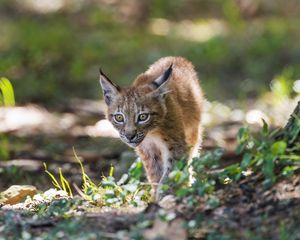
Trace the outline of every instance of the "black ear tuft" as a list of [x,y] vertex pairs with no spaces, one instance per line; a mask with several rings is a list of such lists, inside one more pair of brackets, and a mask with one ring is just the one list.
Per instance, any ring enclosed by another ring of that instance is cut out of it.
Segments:
[[101,75],[107,78],[108,79],[109,79],[106,75],[102,70],[103,69],[99,68],[100,77]]
[[110,105],[115,96],[120,92],[120,87],[115,84],[103,73],[101,69],[99,69],[100,74],[99,79],[100,84],[102,88],[105,101],[107,105]]
[[172,72],[173,68],[172,69],[173,65],[172,63],[166,71],[165,70],[164,77],[166,81],[170,76]]
[[153,97],[154,97],[160,100],[164,100],[171,91],[169,84],[167,84],[170,77],[172,73],[172,65],[173,67],[172,63],[167,70],[160,76],[152,82],[152,86],[154,87],[154,91],[151,92],[150,96]]
[[167,70],[160,76],[152,82],[152,83],[156,89],[163,85],[169,78],[172,73],[173,68],[172,70],[172,68],[173,64],[171,64]]

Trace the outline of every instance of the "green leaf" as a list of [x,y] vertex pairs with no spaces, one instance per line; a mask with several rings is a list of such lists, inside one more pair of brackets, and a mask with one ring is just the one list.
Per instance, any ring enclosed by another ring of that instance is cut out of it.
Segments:
[[177,170],[172,171],[169,175],[170,180],[171,179],[176,183],[178,183],[182,175],[182,172]]
[[123,174],[121,178],[117,183],[117,185],[122,185],[127,181],[129,177],[128,174],[124,173],[126,174]]
[[181,188],[176,191],[176,196],[180,197],[184,197],[189,193],[189,189],[187,188]]
[[[0,102],[3,102],[4,106],[14,106],[15,104],[15,100],[13,88],[11,82],[6,78],[1,78],[0,81],[0,100],[3,100]],[[1,94],[2,92],[2,96],[1,98]]]
[[248,140],[249,140],[249,129],[247,128],[240,128],[238,134],[238,141],[240,142],[244,142]]
[[238,144],[238,145],[236,149],[236,153],[238,154],[240,154],[245,150],[246,144],[246,143],[242,143]]
[[285,151],[287,147],[287,143],[284,141],[278,141],[274,143],[273,143],[271,147],[271,151],[274,156],[276,156],[284,154]]
[[143,172],[143,168],[142,163],[140,159],[137,159],[131,166],[128,172],[128,173],[130,177],[138,180],[141,178]]
[[225,172],[232,175],[239,173],[240,173],[240,171],[239,164],[237,163],[235,164],[230,165],[225,168],[224,167],[224,172]]
[[282,171],[282,175],[286,177],[291,176],[293,175],[294,171],[298,169],[300,167],[298,166],[286,166]]
[[119,202],[119,199],[117,198],[108,198],[107,200],[106,198],[106,203],[109,205],[114,204]]
[[170,189],[170,186],[166,184],[163,184],[161,187],[162,191],[165,192]]
[[241,165],[241,169],[244,170],[250,165],[252,159],[252,155],[249,153],[245,153],[242,160]]
[[116,187],[116,183],[111,179],[107,178],[108,179],[103,179],[101,183],[104,188],[115,188]]
[[274,167],[274,156],[270,153],[266,155],[264,160],[263,163],[263,168],[262,166],[263,173],[266,179],[265,182],[266,187],[272,186],[270,185],[275,182]]
[[267,136],[269,132],[269,128],[268,125],[264,119],[262,119],[263,123],[263,125],[262,132],[264,136]]
[[128,184],[123,186],[125,190],[132,193],[136,191],[138,187],[138,185],[136,184]]
[[115,196],[115,192],[113,190],[109,189],[107,191],[106,189],[105,196],[107,198],[114,198]]
[[207,203],[210,209],[214,209],[218,207],[220,203],[219,199],[218,198],[214,196],[210,196]]
[[185,167],[186,163],[182,160],[176,162],[176,168],[180,170],[181,170]]

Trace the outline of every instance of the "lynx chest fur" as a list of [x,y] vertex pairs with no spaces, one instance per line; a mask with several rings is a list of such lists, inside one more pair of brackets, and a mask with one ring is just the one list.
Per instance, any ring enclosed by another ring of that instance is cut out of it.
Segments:
[[102,87],[105,101],[107,105],[107,117],[114,127],[118,130],[121,140],[130,146],[136,149],[137,153],[142,160],[148,179],[152,186],[153,191],[156,192],[157,188],[168,174],[174,162],[181,159],[191,160],[193,156],[197,155],[201,142],[201,120],[203,99],[197,76],[192,64],[183,58],[179,57],[167,57],[158,60],[144,73],[138,76],[131,86],[127,88],[121,88],[115,84],[102,72],[100,72],[100,83]]

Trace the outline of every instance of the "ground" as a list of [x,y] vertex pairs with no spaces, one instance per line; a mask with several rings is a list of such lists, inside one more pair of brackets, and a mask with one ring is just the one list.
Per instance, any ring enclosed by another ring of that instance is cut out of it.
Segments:
[[[298,213],[300,200],[300,178],[297,171],[288,177],[278,176],[276,182],[270,187],[266,187],[265,178],[262,172],[249,171],[236,181],[221,184],[217,182],[209,186],[214,188],[213,195],[201,194],[178,198],[175,205],[164,208],[155,203],[145,201],[135,207],[129,204],[117,207],[88,201],[80,189],[83,183],[81,168],[74,155],[73,148],[83,162],[86,173],[94,182],[99,183],[103,175],[108,177],[112,164],[114,168],[114,177],[118,180],[136,158],[136,154],[117,139],[115,133],[106,122],[99,102],[88,102],[89,108],[84,107],[85,101],[81,101],[82,105],[70,103],[59,112],[53,113],[34,105],[6,109],[4,120],[9,118],[8,112],[24,111],[37,117],[36,125],[20,121],[13,127],[6,124],[5,138],[9,148],[9,159],[1,162],[1,189],[5,189],[14,184],[30,184],[37,187],[39,194],[32,198],[28,198],[25,202],[14,205],[2,204],[0,212],[0,239],[28,239],[39,236],[44,239],[154,239],[159,236],[163,239],[293,239],[300,238],[300,232],[297,228],[300,221]],[[216,133],[222,134],[220,143],[225,149],[217,166],[211,169],[212,173],[222,171],[226,166],[241,162],[243,156],[235,152],[238,129],[242,126],[242,122],[225,120],[226,116],[221,120],[211,125],[207,123],[206,135],[203,148],[203,153],[219,148]],[[71,198],[66,192],[46,189],[54,187],[49,176],[44,172],[43,162],[47,163],[47,169],[57,176],[59,168],[62,168],[63,175],[71,184],[75,197]],[[213,106],[208,112],[209,117],[219,113],[220,106]],[[253,125],[252,132],[261,127]]]

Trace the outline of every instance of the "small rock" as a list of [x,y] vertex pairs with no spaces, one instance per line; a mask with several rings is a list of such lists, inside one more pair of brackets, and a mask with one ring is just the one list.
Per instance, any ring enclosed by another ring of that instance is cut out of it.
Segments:
[[21,202],[28,196],[32,197],[33,196],[37,193],[37,191],[36,187],[29,185],[13,185],[3,192],[1,194],[0,202],[6,204],[8,204],[13,205]]
[[52,188],[48,190],[43,194],[44,199],[49,200],[51,200],[61,198],[68,198],[68,193],[66,193],[66,192],[62,190],[59,190]]

